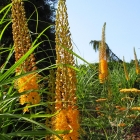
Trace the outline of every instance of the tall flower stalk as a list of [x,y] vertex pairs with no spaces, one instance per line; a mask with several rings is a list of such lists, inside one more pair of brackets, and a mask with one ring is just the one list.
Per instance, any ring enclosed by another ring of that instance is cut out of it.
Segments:
[[140,72],[138,61],[135,49],[134,47],[134,55],[135,61],[136,73],[139,74]]
[[101,84],[105,83],[105,87],[107,87],[103,89],[107,89],[108,95],[108,100],[111,100],[112,98],[112,90],[111,88],[109,75],[108,68],[108,63],[107,61],[108,57],[106,53],[107,51],[106,52],[107,47],[106,49],[105,35],[105,31],[106,23],[104,23],[102,30],[102,37],[101,41],[99,45],[99,81]]
[[[28,28],[27,21],[25,16],[24,3],[21,1],[23,0],[12,0],[12,28],[14,44],[15,56],[15,61],[17,61],[32,47],[31,42],[31,40]],[[29,90],[38,90],[39,88],[39,86],[37,82],[37,74],[35,73],[33,73],[26,76],[17,79],[16,84],[19,93],[25,92]],[[16,68],[16,75],[21,75],[19,74],[24,73],[35,70],[38,68],[34,65],[36,65],[35,58],[34,54],[31,54],[20,66]],[[28,105],[32,104],[36,104],[40,102],[40,97],[38,93],[39,92],[34,91],[27,94],[21,95],[20,98],[20,103],[23,104],[21,105],[26,104],[26,107],[24,108],[24,112],[29,111],[28,109]]]
[[[61,134],[62,138],[65,140],[77,140],[79,136],[78,132],[79,128],[79,113],[78,109],[76,105],[76,75],[75,70],[68,66],[74,66],[74,59],[73,54],[69,52],[73,49],[70,36],[71,35],[69,29],[68,17],[67,10],[65,2],[65,0],[59,0],[57,12],[56,17],[56,39],[55,37],[56,45],[56,52],[57,58],[56,62],[57,66],[56,75],[56,87],[55,94],[56,92],[55,100],[56,98],[55,104],[55,108],[56,110],[60,110],[59,114],[55,117],[53,121],[54,129],[57,130],[74,130],[70,133],[66,134]],[[55,140],[59,138],[55,137]]]
[[102,38],[99,48],[99,77],[100,83],[104,83],[107,78],[108,74],[107,58],[106,51],[105,36],[105,29],[106,23],[105,23],[102,30]]

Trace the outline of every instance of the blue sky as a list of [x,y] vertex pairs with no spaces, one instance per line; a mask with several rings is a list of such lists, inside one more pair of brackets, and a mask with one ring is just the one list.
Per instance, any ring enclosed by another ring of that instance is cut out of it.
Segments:
[[[66,0],[67,10],[70,29],[72,35],[72,39],[76,45],[74,45],[74,51],[79,55],[91,63],[98,62],[98,52],[95,53],[95,52],[92,47],[93,46],[88,43],[92,40],[101,40],[102,27],[104,23],[105,21],[106,23],[106,42],[109,46],[112,51],[121,59],[123,59],[123,55],[125,57],[125,61],[128,62],[132,59],[134,59],[133,51],[133,47],[135,47],[138,59],[139,59],[140,45],[140,0]],[[78,62],[82,63],[81,61]]]

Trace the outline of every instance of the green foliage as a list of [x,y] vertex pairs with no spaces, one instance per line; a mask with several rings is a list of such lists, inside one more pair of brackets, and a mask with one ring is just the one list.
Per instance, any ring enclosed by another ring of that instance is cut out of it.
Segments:
[[[100,84],[98,78],[98,63],[92,64],[92,66],[90,65],[82,65],[78,66],[79,70],[77,74],[78,82],[77,87],[78,87],[77,91],[78,103],[80,110],[81,116],[80,121],[81,119],[81,128],[82,130],[80,139],[84,140],[85,139],[106,139],[110,140],[114,139],[119,140],[117,139],[122,139],[129,133],[130,129],[135,123],[135,122],[139,120],[134,118],[132,119],[127,117],[133,114],[134,115],[139,116],[139,113],[136,111],[131,111],[130,108],[134,106],[138,106],[138,103],[139,99],[138,95],[132,94],[126,95],[128,94],[120,93],[120,89],[127,88],[136,88],[135,83],[138,77],[135,71],[135,67],[134,63],[126,63],[126,65],[128,72],[130,80],[128,82],[125,78],[125,74],[124,71],[123,64],[118,62],[109,62],[108,65],[109,72],[109,76],[108,77],[109,81],[103,84]],[[106,98],[107,100],[103,102],[96,102],[96,100],[101,98]],[[121,99],[126,97],[130,97],[134,99],[132,100],[123,100]],[[122,127],[117,126],[122,123],[126,123],[126,126]],[[111,91],[111,100],[109,97],[107,92]],[[121,108],[120,110],[115,107],[120,106]],[[125,109],[123,110],[121,112],[121,109]]]
[[[14,60],[10,66],[11,60],[13,56],[14,52],[13,46],[11,42],[11,35],[10,28],[11,20],[9,17],[10,13],[11,4],[7,5],[7,6],[0,10],[0,71],[0,140],[14,140],[18,139],[27,140],[41,140],[45,139],[45,136],[53,134],[62,139],[58,134],[62,134],[71,133],[72,131],[65,130],[59,131],[54,131],[47,127],[45,125],[46,118],[50,118],[56,115],[59,111],[51,114],[46,112],[46,108],[48,107],[48,104],[52,104],[55,102],[45,101],[49,94],[47,85],[44,80],[48,78],[47,74],[42,77],[38,82],[46,86],[42,86],[38,92],[39,92],[42,98],[40,103],[35,105],[30,105],[31,113],[23,113],[22,111],[24,106],[19,104],[19,96],[26,94],[31,91],[22,92],[20,95],[15,87],[14,81],[21,77],[25,76],[34,72],[25,73],[15,76],[15,69],[28,58],[29,55],[35,51],[38,59],[37,63],[39,67],[40,66],[38,70],[34,71],[40,74],[44,73],[45,69],[47,71],[56,68],[55,64],[51,63],[56,59],[53,51],[55,43],[54,42],[54,36],[51,27],[53,27],[53,21],[45,17],[47,16],[41,13],[44,13],[44,8],[47,12],[48,8],[43,1],[32,1],[26,2],[28,9],[26,10],[29,24],[29,27],[32,32],[31,36],[33,36],[32,48],[14,64]],[[75,53],[62,46],[68,51],[76,57],[86,63],[85,65],[77,65],[76,67],[68,66],[76,70],[77,78],[77,89],[76,93],[80,114],[80,123],[81,127],[80,131],[80,139],[83,140],[87,139],[106,140],[116,140],[123,139],[129,132],[131,127],[137,122],[139,122],[139,117],[131,119],[132,118],[127,117],[131,115],[139,116],[139,111],[132,111],[130,107],[139,106],[140,99],[138,95],[134,94],[128,94],[120,93],[120,89],[127,88],[135,88],[140,89],[140,79],[139,81],[140,76],[135,74],[135,66],[133,61],[130,63],[126,63],[126,65],[129,77],[128,81],[126,80],[124,71],[123,64],[119,62],[112,61],[108,63],[109,74],[108,79],[104,84],[99,83],[98,74],[98,63],[90,64],[85,60],[79,56]],[[50,47],[50,51],[41,51],[44,49],[39,47],[40,45]],[[7,4],[8,1],[3,1],[3,3],[0,2],[1,7]],[[106,99],[106,101],[102,102],[98,102],[96,101],[101,98]],[[127,97],[133,98],[133,100],[121,100]],[[7,37],[7,45],[5,45],[6,36],[8,32],[10,33]],[[120,127],[117,125],[125,123],[125,127]],[[41,6],[45,7],[39,11]],[[52,1],[46,1],[50,4]],[[109,91],[112,94],[109,97]],[[38,57],[41,53],[42,57]],[[37,3],[38,7],[35,7]],[[48,17],[50,14],[48,11]],[[29,12],[31,9],[32,13]],[[44,20],[46,22],[41,22]]]

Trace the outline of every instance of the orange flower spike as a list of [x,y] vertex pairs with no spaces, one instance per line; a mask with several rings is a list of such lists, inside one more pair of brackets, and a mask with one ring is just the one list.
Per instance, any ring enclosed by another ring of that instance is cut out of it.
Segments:
[[[32,47],[31,42],[31,40],[28,28],[27,21],[25,15],[24,2],[23,4],[22,0],[12,0],[12,27],[14,44],[15,56],[15,60],[17,61]],[[37,82],[37,74],[30,74],[16,80],[15,84],[18,89],[19,94],[20,93],[30,90],[38,90],[39,88],[39,86]],[[16,75],[18,75],[22,72],[27,73],[25,72],[36,70],[37,68],[35,65],[35,59],[34,54],[31,54],[16,70]],[[31,92],[31,93],[23,95],[20,96],[20,102],[22,105],[26,103],[31,104],[35,104],[40,102],[40,98],[38,93],[36,92]],[[27,106],[29,105],[27,105],[24,110],[25,111],[23,112],[28,111]]]
[[58,67],[57,66],[56,77],[56,94],[55,99],[56,97],[56,103],[62,102],[62,106],[61,108],[57,108],[58,110],[65,106],[66,107],[68,107],[68,103],[65,102],[69,102],[69,104],[74,105],[76,102],[75,98],[76,84],[76,75],[75,70],[65,65],[68,65],[75,66],[74,62],[74,58],[72,54],[63,48],[64,47],[69,50],[72,51],[73,47],[72,46],[70,35],[68,20],[67,9],[64,0],[60,0],[58,4],[58,7],[56,17],[56,40],[55,38],[56,44],[56,54],[57,58],[56,63]]
[[[12,0],[12,28],[14,44],[15,56],[16,61],[17,61],[32,47],[31,44],[31,40],[28,28],[27,21],[25,15],[24,2],[23,4],[22,0]],[[36,69],[35,63],[35,59],[34,54],[31,54],[27,60],[26,60],[16,69],[16,73],[17,75],[21,73],[21,71],[27,72],[25,71],[31,71]]]
[[107,58],[106,51],[105,35],[105,27],[106,23],[105,23],[102,30],[102,38],[101,42],[99,46],[99,77],[100,83],[104,83],[106,78],[107,78],[108,74]]
[[[80,127],[79,122],[79,113],[78,108],[76,105],[76,75],[75,70],[69,67],[69,65],[71,66],[75,66],[73,54],[68,51],[72,51],[73,47],[71,42],[68,19],[67,8],[65,2],[65,0],[59,0],[58,5],[58,7],[56,17],[56,30],[55,34],[56,36],[55,40],[56,44],[56,58],[57,56],[56,62],[57,66],[56,75],[56,80],[55,85],[56,83],[56,88],[55,93],[56,93],[55,97],[56,101],[55,108],[57,110],[61,109],[60,113],[53,119],[53,125],[55,130],[73,130],[71,133],[67,134],[61,135],[64,140],[78,140],[79,134],[78,132]],[[55,140],[57,140],[57,139],[54,135]]]

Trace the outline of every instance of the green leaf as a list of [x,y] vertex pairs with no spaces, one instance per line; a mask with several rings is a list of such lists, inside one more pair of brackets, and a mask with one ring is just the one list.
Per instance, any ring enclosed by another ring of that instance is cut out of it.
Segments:
[[4,82],[3,81],[7,78],[8,78],[8,77],[11,73],[15,71],[16,67],[17,67],[24,62],[31,53],[44,41],[40,42],[33,47],[24,55],[12,66],[9,68],[10,69],[6,71],[0,78],[0,84]]
[[[35,124],[40,127],[46,130],[47,132],[48,130],[48,133],[55,135],[59,138],[61,139],[59,140],[63,140],[62,139],[58,134],[59,133],[57,133],[44,125],[37,122],[31,119],[29,119],[25,117],[21,117],[20,115],[10,114],[6,113],[8,114],[4,114],[8,117],[19,118],[19,119],[26,120],[26,121],[31,123],[34,124]],[[0,114],[0,116],[3,116],[3,114]]]
[[54,116],[58,114],[60,110],[58,111],[53,114],[21,114],[23,115],[19,114],[15,114],[13,115],[9,113],[6,113],[0,114],[0,118],[6,117],[9,118],[19,118],[23,117],[30,118],[47,118],[45,117],[49,118]]

